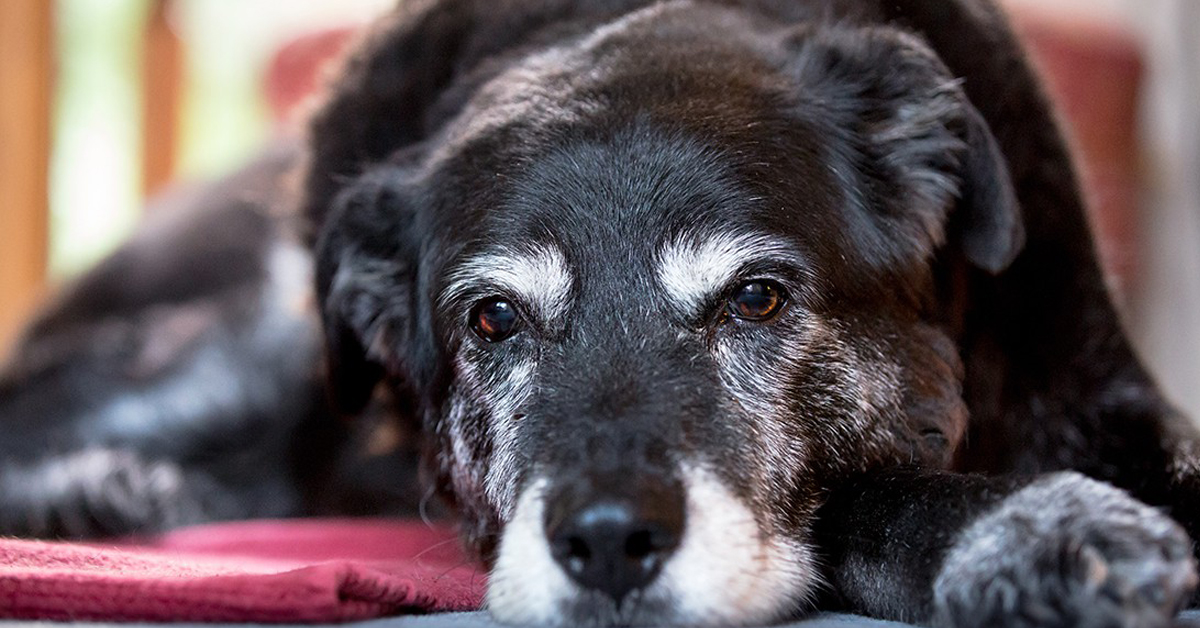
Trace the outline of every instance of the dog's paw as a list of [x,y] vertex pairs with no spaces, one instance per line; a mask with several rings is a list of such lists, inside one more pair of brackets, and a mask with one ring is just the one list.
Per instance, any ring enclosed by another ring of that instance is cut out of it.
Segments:
[[1189,538],[1173,520],[1115,488],[1074,473],[1059,473],[1040,480],[1005,498],[994,510],[969,526],[949,551],[934,587],[935,620],[940,626],[957,628],[1008,627],[1155,628],[1168,626],[1196,587],[1197,575]]
[[0,534],[44,538],[81,538],[153,532],[200,519],[200,509],[185,486],[181,470],[173,463],[147,461],[128,451],[98,448],[50,457],[29,465],[9,464],[0,469]]

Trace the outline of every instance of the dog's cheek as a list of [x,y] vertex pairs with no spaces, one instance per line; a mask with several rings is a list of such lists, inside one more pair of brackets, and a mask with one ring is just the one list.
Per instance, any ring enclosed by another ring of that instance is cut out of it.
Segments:
[[525,457],[518,455],[519,432],[523,418],[523,408],[533,389],[537,362],[515,350],[507,352],[490,352],[473,346],[463,346],[454,360],[455,378],[437,424],[442,443],[439,464],[441,475],[449,486],[458,509],[481,537],[495,536],[500,522],[511,518],[516,504],[516,486],[526,470],[520,466]]
[[796,370],[805,368],[806,356],[813,350],[803,325],[780,322],[779,327],[788,325],[788,329],[776,334],[754,333],[731,334],[715,342],[713,352],[723,390],[723,416],[713,420],[733,426],[731,437],[743,441],[736,447],[722,447],[725,452],[737,452],[735,459],[718,461],[726,470],[727,481],[745,490],[758,511],[771,508],[770,499],[792,492],[798,480],[806,475],[806,467],[811,455],[807,441],[794,431],[791,419],[794,403],[789,399]]
[[493,447],[486,425],[487,418],[482,408],[459,389],[455,387],[445,402],[438,417],[434,419],[436,442],[432,455],[439,486],[458,512],[461,524],[461,534],[466,545],[484,560],[489,560],[495,545],[495,539],[500,527],[498,511],[488,501],[484,487],[487,462],[491,455]]
[[967,414],[961,393],[962,367],[954,343],[940,330],[923,323],[901,322],[873,317],[866,321],[847,318],[825,325],[825,339],[813,344],[820,348],[796,383],[795,398],[801,406],[794,412],[814,454],[820,462],[817,481],[826,486],[853,473],[884,465],[917,464],[933,467],[946,467],[963,435]]
[[[818,417],[820,421],[805,423],[807,435],[824,464],[822,482],[836,481],[849,474],[885,465],[912,464],[934,467],[946,467],[964,432],[967,413],[961,394],[962,368],[954,343],[940,331],[924,323],[906,323],[874,318],[868,321],[845,319],[829,327],[842,330],[833,337],[817,344],[833,354],[813,362],[839,364],[841,369],[820,369],[800,382],[801,388],[817,388],[841,400],[842,415],[798,414],[803,417]],[[797,399],[812,398],[813,392],[796,394]]]
[[489,401],[487,429],[492,448],[484,480],[484,487],[489,501],[499,512],[501,519],[511,518],[516,505],[518,483],[528,470],[522,466],[529,457],[520,455],[519,444],[525,416],[524,409],[534,389],[537,366],[534,360],[521,360],[494,380],[491,385],[492,394],[484,396]]
[[[865,354],[845,341],[836,324],[811,314],[776,323],[769,331],[727,339],[717,345],[715,352],[736,424],[753,426],[740,437],[752,440],[739,450],[750,453],[751,477],[738,478],[738,483],[749,488],[760,512],[787,512],[793,521],[799,504],[782,505],[781,500],[813,501],[826,480],[867,458],[879,459],[892,450],[891,436],[885,433],[886,416],[899,408],[898,380],[893,367],[880,356]],[[798,509],[801,514],[812,511],[807,507]]]

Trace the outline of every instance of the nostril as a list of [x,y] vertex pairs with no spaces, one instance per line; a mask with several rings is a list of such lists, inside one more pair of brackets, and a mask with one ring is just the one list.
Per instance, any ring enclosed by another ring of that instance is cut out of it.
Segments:
[[569,558],[581,560],[585,561],[591,558],[591,551],[585,540],[577,536],[573,536],[567,539],[568,548],[567,555]]
[[652,543],[652,536],[649,530],[640,530],[633,533],[626,539],[625,546],[625,553],[627,557],[635,559],[642,559],[653,553],[655,549]]
[[578,536],[570,536],[565,541],[565,548],[561,551],[555,553],[561,563],[572,577],[578,577],[585,572],[592,557],[592,552],[586,541]]
[[627,558],[635,560],[641,560],[649,558],[656,558],[669,553],[678,542],[677,536],[665,530],[658,530],[651,528],[632,531],[625,541],[624,551]]

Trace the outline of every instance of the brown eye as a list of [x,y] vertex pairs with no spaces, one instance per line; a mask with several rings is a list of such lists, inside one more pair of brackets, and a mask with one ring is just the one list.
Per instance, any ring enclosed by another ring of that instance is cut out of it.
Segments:
[[776,315],[780,310],[784,302],[784,289],[777,283],[767,280],[756,280],[742,284],[736,289],[727,306],[729,313],[737,318],[749,321],[764,321]]
[[519,318],[515,307],[511,302],[499,297],[484,300],[474,307],[470,316],[470,325],[472,330],[482,339],[488,342],[499,342],[511,336],[516,329]]

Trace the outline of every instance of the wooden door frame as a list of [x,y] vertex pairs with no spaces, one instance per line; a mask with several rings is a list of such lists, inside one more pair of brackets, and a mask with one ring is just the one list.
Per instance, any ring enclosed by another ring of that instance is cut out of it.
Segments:
[[48,257],[49,215],[48,197],[52,99],[55,50],[53,2],[46,0],[2,0],[0,4],[0,95],[0,184],[0,357],[6,352],[24,319],[30,314],[45,292]]

